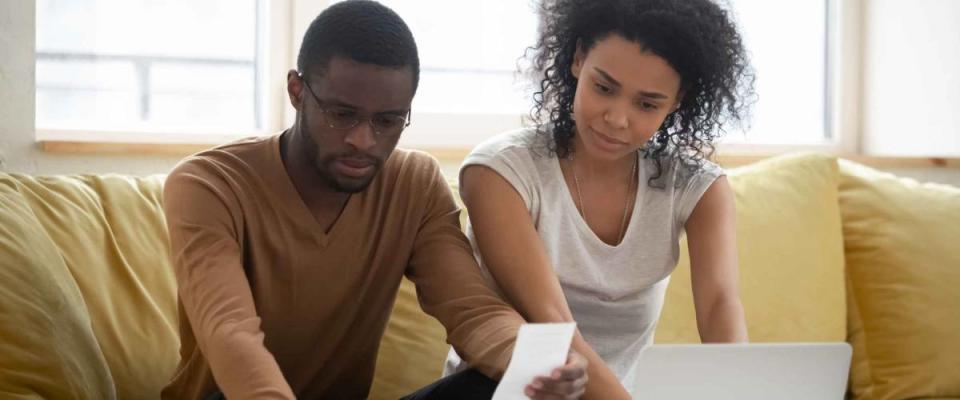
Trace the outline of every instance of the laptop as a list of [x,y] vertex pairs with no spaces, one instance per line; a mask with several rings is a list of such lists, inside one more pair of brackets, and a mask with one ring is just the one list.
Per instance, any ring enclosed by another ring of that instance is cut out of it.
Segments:
[[846,391],[852,349],[848,343],[761,343],[752,344],[652,345],[643,350],[632,372],[634,384],[631,391],[635,399],[728,399],[751,400],[759,399],[806,400],[843,399]]

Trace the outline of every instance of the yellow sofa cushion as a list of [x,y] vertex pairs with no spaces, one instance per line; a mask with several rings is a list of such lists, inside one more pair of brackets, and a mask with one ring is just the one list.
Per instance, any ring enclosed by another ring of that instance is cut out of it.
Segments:
[[847,342],[852,346],[852,357],[850,369],[848,391],[852,398],[860,400],[869,400],[873,398],[873,386],[870,375],[868,358],[866,352],[862,320],[859,314],[859,307],[853,292],[852,282],[848,271],[846,280],[847,318],[848,329]]
[[[843,244],[837,190],[838,175],[836,160],[828,156],[814,155],[790,155],[766,160],[727,171],[735,195],[741,294],[751,342],[797,342],[844,341],[846,336]],[[689,260],[685,241],[681,249],[681,259],[669,285],[661,318],[656,331],[655,341],[661,343],[699,343],[691,290]]]
[[24,199],[52,244],[59,263],[66,266],[83,297],[93,330],[115,383],[117,399],[155,399],[173,373],[179,359],[179,340],[177,330],[176,285],[169,259],[167,234],[160,201],[161,197],[162,177],[139,178],[116,175],[35,177],[18,175],[13,177],[21,189]]
[[943,185],[921,184],[841,159],[840,205],[842,213],[847,265],[862,330],[861,340],[866,356],[853,371],[853,382],[868,380],[863,375],[869,375],[868,384],[859,387],[860,398],[885,399],[960,397],[960,189]]
[[81,293],[55,245],[43,230],[33,211],[21,195],[25,188],[9,175],[0,173],[0,399],[70,399],[95,400],[116,398],[114,384],[88,318]]

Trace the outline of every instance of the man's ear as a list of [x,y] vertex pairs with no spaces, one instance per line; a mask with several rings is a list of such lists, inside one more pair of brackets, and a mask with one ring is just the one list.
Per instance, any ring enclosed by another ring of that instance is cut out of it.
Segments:
[[287,91],[290,103],[298,111],[300,111],[304,86],[299,74],[296,70],[292,69],[288,71],[287,80]]
[[571,67],[571,73],[575,78],[579,79],[581,71],[583,67],[586,55],[586,50],[584,49],[580,40],[577,41],[576,49]]

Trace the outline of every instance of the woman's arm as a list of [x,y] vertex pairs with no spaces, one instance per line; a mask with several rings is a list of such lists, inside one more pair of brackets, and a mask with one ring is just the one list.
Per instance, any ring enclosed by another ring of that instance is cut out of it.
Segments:
[[[470,166],[463,170],[461,194],[467,207],[479,250],[487,267],[509,302],[528,322],[569,322],[573,319],[559,282],[521,197],[507,181],[492,169],[482,166]],[[571,346],[588,360],[588,380],[585,399],[629,399],[628,393],[621,385],[618,379],[599,356],[577,332]]]
[[698,328],[702,342],[747,342],[748,338],[743,308],[739,296],[739,280],[735,225],[735,208],[732,190],[725,176],[721,176],[707,189],[692,212],[685,225],[689,248],[692,286]]

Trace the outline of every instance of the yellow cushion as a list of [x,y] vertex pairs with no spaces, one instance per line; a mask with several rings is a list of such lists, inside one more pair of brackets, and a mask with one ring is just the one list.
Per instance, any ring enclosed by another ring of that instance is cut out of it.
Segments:
[[80,291],[54,244],[44,231],[21,194],[26,189],[8,175],[0,173],[0,399],[116,399],[112,378],[91,327]]
[[[854,370],[854,375],[868,373],[874,399],[960,397],[960,249],[960,189],[943,185],[925,184],[879,172],[841,159],[840,201],[848,270],[862,326],[862,336],[868,367]],[[854,376],[854,381],[863,380],[862,376]]]
[[400,288],[386,332],[381,341],[373,385],[371,389],[370,398],[376,400],[395,400],[435,381],[440,378],[449,347],[445,342],[446,333],[443,327],[438,321],[424,313],[420,308],[413,283],[404,278]]
[[[835,158],[817,155],[790,155],[766,160],[727,172],[735,195],[741,292],[750,339],[754,342],[793,342],[844,341],[846,336],[843,246],[837,192],[838,172]],[[656,331],[655,341],[661,343],[699,343],[691,291],[689,260],[685,241],[681,249],[681,259],[668,288],[663,313]]]
[[95,334],[116,386],[117,397],[124,399],[155,399],[173,373],[179,359],[179,340],[177,332],[176,285],[169,259],[167,235],[160,201],[162,177],[138,178],[115,175],[94,176],[16,177],[24,192],[24,197],[40,224],[55,246],[83,296]]
[[852,285],[848,272],[846,281],[847,301],[847,316],[848,330],[847,341],[851,346],[853,351],[849,376],[849,391],[854,399],[865,400],[873,399],[873,385],[870,377],[869,362],[866,352],[866,348],[863,329],[863,324],[860,316],[856,298],[853,293]]

